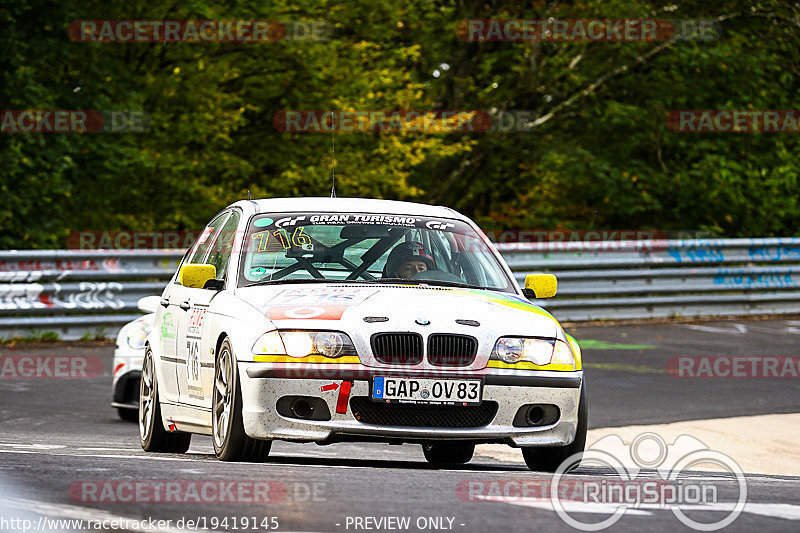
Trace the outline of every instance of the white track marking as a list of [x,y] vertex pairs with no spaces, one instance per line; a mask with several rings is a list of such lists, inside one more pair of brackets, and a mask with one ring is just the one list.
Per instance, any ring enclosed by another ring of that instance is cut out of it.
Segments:
[[42,450],[53,449],[63,449],[67,447],[64,445],[34,444],[20,443],[0,443],[0,446],[15,447],[13,448],[32,449]]
[[80,447],[76,450],[95,451],[111,451],[128,452],[137,451],[137,448],[120,448],[98,447]]
[[[800,506],[782,503],[768,503],[755,502],[746,503],[742,512],[762,516],[792,520],[800,520]],[[618,508],[618,504],[612,503],[583,502],[571,500],[566,500],[561,502],[566,512],[571,513],[611,514]],[[516,500],[510,500],[489,496],[475,495],[479,499],[485,501],[506,503],[521,506],[554,511],[553,505],[549,501],[520,499]],[[678,507],[685,512],[703,511],[724,512],[730,512],[736,507],[736,502],[720,502],[707,504],[683,504]],[[638,515],[651,515],[651,510],[669,510],[669,507],[654,503],[643,503],[634,508],[628,509],[625,514]]]
[[792,520],[800,520],[800,506],[782,503],[747,503],[745,505],[744,512],[765,516],[782,518]]
[[[589,502],[563,501],[562,506],[567,513],[613,514],[617,507],[616,504]],[[490,502],[499,502],[551,511],[555,511],[554,506],[548,501],[534,500],[512,500],[507,501],[502,498],[498,498],[489,496],[475,495],[477,499]],[[654,514],[646,510],[642,510],[640,505],[640,509],[628,509],[625,514],[636,515],[643,515],[648,516]]]
[[27,450],[0,450],[0,453],[22,454],[39,454],[38,452]]
[[[169,461],[202,463],[215,462],[213,454],[207,454],[203,459],[197,459],[189,457],[166,457],[142,453],[141,455],[121,454],[78,454],[56,453],[49,453],[42,451],[20,450],[4,450],[0,449],[0,453],[25,454],[32,454],[47,455],[52,457],[87,458],[116,459],[133,459],[151,461]],[[298,464],[293,466],[308,468],[339,469],[373,469],[373,466],[341,465],[330,465]],[[292,458],[303,459],[296,455],[271,454],[270,457]],[[438,470],[441,472],[463,472],[463,470]]]
[[690,324],[685,324],[684,327],[692,330],[724,334],[748,334],[748,328],[744,324],[732,323],[724,326],[713,326]]

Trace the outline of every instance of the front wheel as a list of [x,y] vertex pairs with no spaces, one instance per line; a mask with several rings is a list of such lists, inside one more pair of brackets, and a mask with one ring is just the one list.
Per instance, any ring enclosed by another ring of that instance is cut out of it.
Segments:
[[445,442],[423,443],[423,452],[426,459],[429,463],[436,464],[464,464],[468,462],[472,459],[475,449],[475,445],[471,443]]
[[140,435],[140,442],[143,450],[149,452],[182,453],[186,452],[190,445],[191,433],[168,432],[163,426],[158,389],[158,383],[151,348],[147,347],[145,354],[141,378],[138,416]]
[[263,462],[268,455],[271,447],[271,441],[254,439],[245,434],[242,417],[242,409],[241,388],[236,361],[229,340],[225,339],[219,348],[215,364],[215,374],[212,404],[212,431],[215,454],[218,459],[228,461]]
[[[586,398],[585,385],[582,383],[579,401],[577,430],[574,441],[570,445],[555,447],[532,447],[522,448],[523,457],[528,468],[534,471],[555,472],[565,459],[575,454],[584,452],[588,426],[588,407]],[[580,461],[574,461],[566,471],[574,470],[580,466]]]

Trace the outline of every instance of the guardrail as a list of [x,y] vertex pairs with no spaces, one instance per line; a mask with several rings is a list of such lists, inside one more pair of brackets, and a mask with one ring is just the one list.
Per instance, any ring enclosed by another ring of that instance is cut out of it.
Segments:
[[[800,312],[800,237],[757,239],[603,241],[591,242],[509,243],[496,245],[520,281],[530,272],[552,272],[559,278],[559,290],[556,298],[537,302],[563,321],[651,318],[678,316],[712,316],[793,313]],[[43,250],[0,252],[0,338],[35,335],[45,331],[54,332],[66,339],[88,336],[113,336],[121,325],[141,315],[135,304],[140,297],[160,293],[182,256],[181,251],[112,251]]]
[[720,316],[789,313],[800,312],[800,238],[620,241],[555,243],[510,243],[497,246],[521,282],[527,272],[542,271],[555,273],[559,280],[558,297],[540,303],[561,320],[631,319],[682,316]]
[[37,250],[33,251],[0,251],[0,338],[35,337],[45,332],[53,332],[66,339],[113,337],[122,325],[140,316],[137,301],[142,297],[161,293],[183,255],[183,251],[153,250]]

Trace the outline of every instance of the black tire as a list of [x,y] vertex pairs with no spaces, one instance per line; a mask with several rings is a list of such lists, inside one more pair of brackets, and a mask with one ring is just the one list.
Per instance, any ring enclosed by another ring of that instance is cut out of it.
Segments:
[[137,418],[139,422],[140,442],[144,451],[166,453],[183,453],[188,450],[191,440],[191,433],[169,432],[163,427],[158,390],[158,381],[156,377],[151,348],[148,346],[146,350],[143,364],[142,377],[140,381],[139,409],[137,413]]
[[[564,461],[575,454],[583,452],[585,448],[588,425],[588,408],[585,389],[585,384],[582,384],[579,401],[578,416],[578,424],[574,441],[569,445],[557,447],[532,447],[522,448],[522,453],[526,464],[531,471],[555,472]],[[580,466],[580,460],[573,460],[565,472],[573,470]]]
[[250,438],[244,431],[242,416],[242,410],[241,389],[236,361],[229,340],[225,339],[220,346],[216,356],[213,395],[212,400],[212,438],[215,454],[218,459],[226,461],[261,462],[265,461],[271,448],[271,441]]
[[133,408],[117,408],[117,412],[120,419],[129,422],[137,422],[139,419],[138,414],[138,410]]
[[472,458],[474,453],[475,447],[474,443],[448,442],[434,442],[432,443],[426,443],[422,445],[424,455],[427,461],[432,464],[464,464],[469,462]]

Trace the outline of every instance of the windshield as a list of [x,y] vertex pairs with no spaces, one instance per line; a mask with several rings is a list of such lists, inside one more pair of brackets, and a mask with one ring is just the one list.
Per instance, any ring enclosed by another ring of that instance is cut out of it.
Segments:
[[484,236],[462,221],[414,216],[374,214],[351,214],[305,212],[258,215],[252,218],[245,236],[244,253],[240,274],[240,286],[266,283],[309,282],[391,283],[404,281],[437,285],[475,287],[514,292],[514,285],[488,247]]

